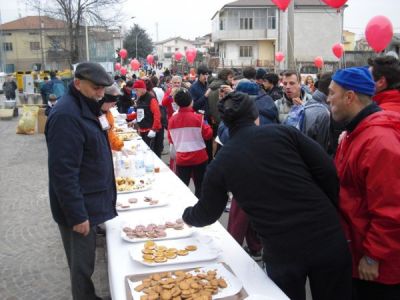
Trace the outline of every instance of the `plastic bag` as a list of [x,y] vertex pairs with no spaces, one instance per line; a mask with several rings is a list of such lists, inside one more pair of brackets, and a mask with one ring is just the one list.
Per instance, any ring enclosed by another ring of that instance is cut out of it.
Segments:
[[37,117],[39,109],[39,107],[35,106],[23,106],[21,119],[20,117],[17,128],[17,134],[33,134],[35,133]]

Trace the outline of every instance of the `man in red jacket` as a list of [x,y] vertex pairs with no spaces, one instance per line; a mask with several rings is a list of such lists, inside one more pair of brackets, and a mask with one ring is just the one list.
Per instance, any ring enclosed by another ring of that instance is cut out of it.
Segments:
[[333,77],[329,89],[328,100],[334,121],[346,123],[346,132],[338,148],[335,159],[340,183],[339,206],[345,231],[353,259],[353,278],[354,288],[357,300],[389,300],[400,299],[400,166],[400,114],[389,111],[382,111],[371,99],[375,91],[375,84],[367,68],[350,68],[337,71]]
[[389,110],[393,111],[400,112],[400,61],[396,58],[392,56],[389,55],[385,56],[381,56],[377,57],[369,62],[370,66],[370,70],[375,81],[376,93],[373,99],[383,110]]
[[188,90],[184,88],[180,88],[174,95],[175,102],[179,107],[179,111],[170,118],[168,126],[168,138],[170,143],[173,144],[176,150],[176,172],[179,178],[188,186],[192,173],[195,187],[195,196],[200,197],[203,178],[207,167],[208,157],[206,149],[205,140],[210,140],[212,137],[212,129],[204,120],[204,115],[195,113],[192,107],[193,103],[191,96]]

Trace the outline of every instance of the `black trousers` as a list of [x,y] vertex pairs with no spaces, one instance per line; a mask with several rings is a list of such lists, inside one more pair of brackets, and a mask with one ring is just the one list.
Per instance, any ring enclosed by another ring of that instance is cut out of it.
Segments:
[[181,166],[177,165],[176,168],[176,172],[178,177],[188,186],[193,173],[193,179],[195,187],[195,194],[197,198],[200,198],[201,192],[201,187],[207,165],[207,161],[203,163],[198,165],[188,166]]
[[61,236],[67,259],[70,272],[71,287],[73,300],[96,300],[101,298],[96,296],[93,282],[91,278],[94,271],[95,262],[96,240],[96,227],[92,227],[89,234],[85,236],[74,231],[70,228],[59,225]]
[[[292,300],[306,300],[305,285],[307,277],[309,278],[311,292],[313,300],[352,300],[352,274],[351,257],[345,241],[340,243],[342,246],[334,245],[336,241],[332,241],[332,244],[325,244],[324,247],[319,247],[320,251],[310,251],[303,258],[297,257],[295,261],[281,260],[278,264],[272,259],[265,262],[265,269],[268,275],[287,296]],[[300,251],[300,249],[293,249],[296,257],[296,251]]]
[[158,132],[157,132],[155,137],[154,138],[150,138],[146,135],[148,134],[147,132],[143,133],[140,134],[143,140],[155,154],[159,157],[161,157],[162,150],[163,150],[161,146],[160,145],[160,141],[163,142],[164,137],[164,133],[163,129]]
[[400,284],[390,285],[374,282],[356,279],[353,279],[353,300],[400,300]]

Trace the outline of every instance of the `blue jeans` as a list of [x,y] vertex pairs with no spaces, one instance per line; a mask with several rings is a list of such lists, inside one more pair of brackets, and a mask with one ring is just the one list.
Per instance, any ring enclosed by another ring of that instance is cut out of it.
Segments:
[[96,226],[92,227],[88,235],[84,236],[74,231],[70,228],[60,225],[59,228],[70,271],[70,275],[72,295],[74,300],[93,300],[102,299],[96,296],[94,286],[91,277],[94,271],[96,244]]

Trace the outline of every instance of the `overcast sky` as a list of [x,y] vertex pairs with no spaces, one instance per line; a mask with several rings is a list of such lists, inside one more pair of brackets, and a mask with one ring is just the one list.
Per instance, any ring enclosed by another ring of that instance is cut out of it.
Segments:
[[[171,0],[167,1],[163,0],[143,0],[139,1],[135,0],[126,0],[123,5],[123,9],[125,16],[121,17],[124,27],[129,28],[135,23],[146,29],[153,40],[156,41],[156,21],[158,24],[158,38],[161,40],[174,36],[180,36],[184,38],[193,38],[204,35],[211,32],[211,17],[224,5],[231,2],[230,0],[202,0],[198,1],[184,0]],[[359,34],[363,33],[366,25],[371,18],[377,15],[385,15],[392,21],[395,32],[400,32],[400,0],[348,0],[348,6],[345,11],[344,24],[344,28]],[[0,10],[3,23],[14,20],[18,18],[18,12],[23,16],[34,15],[26,6],[24,0],[0,0]],[[131,19],[134,15],[135,19]]]

